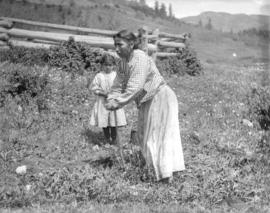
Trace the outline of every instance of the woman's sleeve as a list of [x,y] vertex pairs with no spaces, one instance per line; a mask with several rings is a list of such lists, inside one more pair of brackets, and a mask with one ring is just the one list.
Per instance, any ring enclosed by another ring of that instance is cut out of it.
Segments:
[[[117,97],[116,95],[114,99],[117,104],[121,107],[134,99],[136,96],[143,88],[146,80],[148,67],[148,58],[143,55],[137,55],[130,67],[130,76],[125,89],[123,93],[120,93]],[[117,80],[115,83],[118,84]]]
[[118,72],[116,72],[116,76],[114,80],[113,79],[113,84],[111,88],[110,87],[110,92],[108,96],[108,100],[111,99],[113,99],[121,94],[122,90],[123,79],[120,77]]

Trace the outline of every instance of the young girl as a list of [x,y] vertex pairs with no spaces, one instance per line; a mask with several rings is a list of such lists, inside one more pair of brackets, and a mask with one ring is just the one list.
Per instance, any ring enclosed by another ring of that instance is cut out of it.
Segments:
[[90,125],[99,127],[103,128],[104,135],[108,142],[112,144],[115,143],[117,135],[116,126],[123,126],[127,124],[124,109],[119,109],[115,111],[110,111],[105,108],[106,99],[114,80],[116,76],[116,72],[113,69],[113,64],[111,58],[107,55],[103,55],[101,59],[101,71],[95,76],[93,81],[90,87],[91,91],[97,96],[96,101],[92,110],[90,121]]

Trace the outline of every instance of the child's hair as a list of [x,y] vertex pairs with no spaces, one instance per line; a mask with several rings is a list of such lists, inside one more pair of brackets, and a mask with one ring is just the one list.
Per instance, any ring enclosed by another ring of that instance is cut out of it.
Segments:
[[114,64],[114,62],[112,56],[107,55],[109,54],[105,54],[101,57],[100,62],[100,64],[107,66],[115,65]]

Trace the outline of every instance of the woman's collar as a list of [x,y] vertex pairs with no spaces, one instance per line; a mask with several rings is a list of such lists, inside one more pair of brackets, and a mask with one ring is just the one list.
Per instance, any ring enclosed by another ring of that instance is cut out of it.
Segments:
[[132,50],[132,51],[128,57],[124,58],[122,58],[123,61],[127,63],[129,63],[132,59],[134,55],[134,50]]

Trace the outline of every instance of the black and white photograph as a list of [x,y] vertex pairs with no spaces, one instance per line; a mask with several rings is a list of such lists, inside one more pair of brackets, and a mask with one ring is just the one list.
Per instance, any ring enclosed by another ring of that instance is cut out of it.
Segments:
[[270,0],[0,0],[0,213],[7,213],[270,213]]

